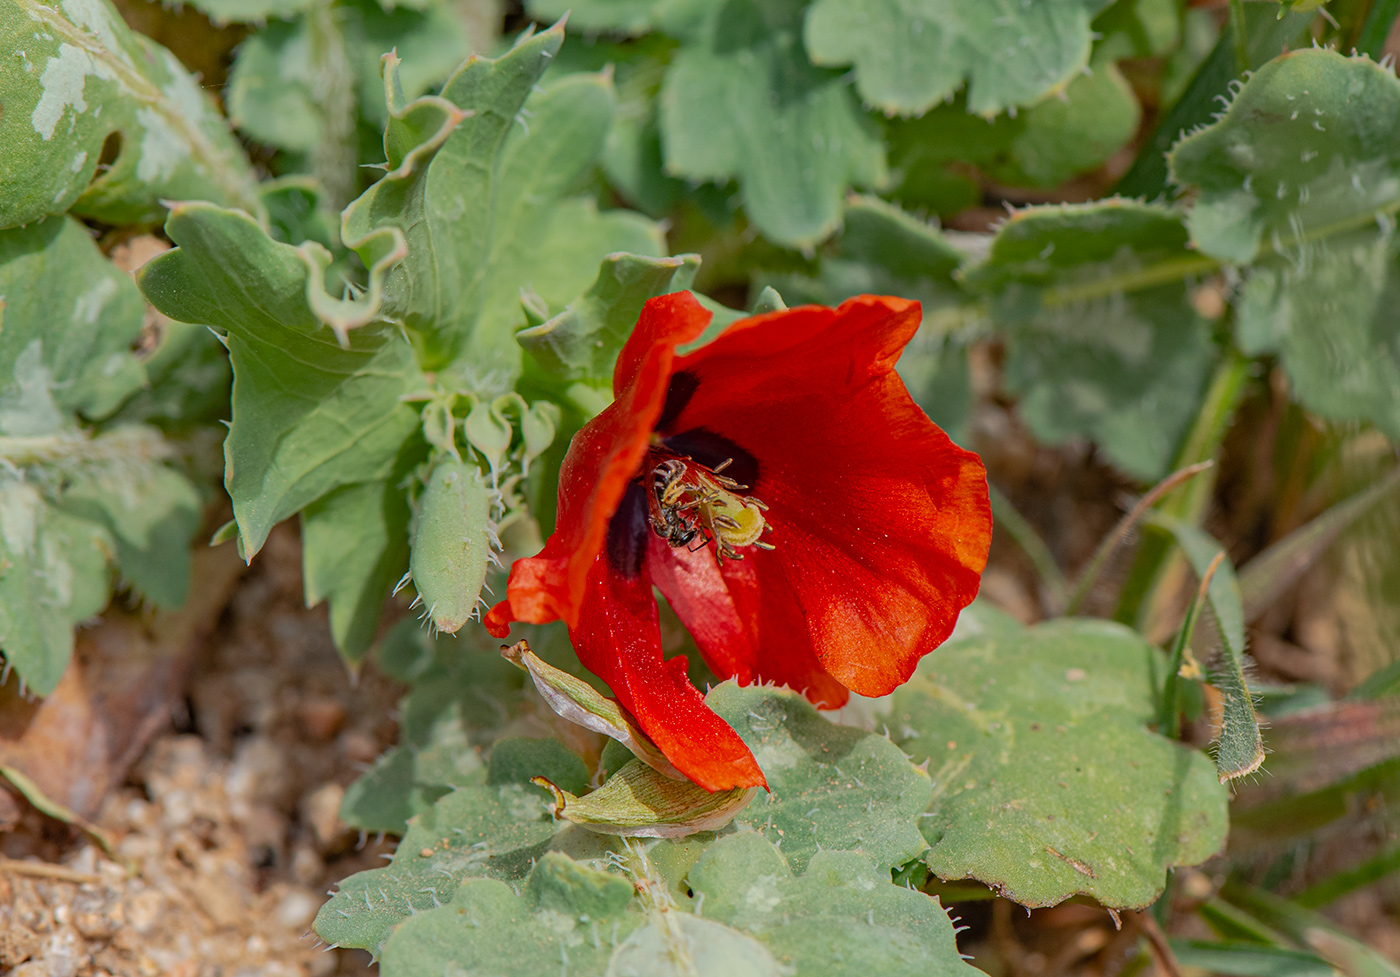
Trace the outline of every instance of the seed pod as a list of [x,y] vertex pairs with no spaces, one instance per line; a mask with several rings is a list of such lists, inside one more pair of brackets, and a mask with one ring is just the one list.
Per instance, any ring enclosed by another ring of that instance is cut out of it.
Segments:
[[475,465],[447,458],[436,463],[418,503],[411,548],[410,569],[412,580],[434,628],[452,634],[474,615],[489,563],[493,559],[490,517],[495,496]]

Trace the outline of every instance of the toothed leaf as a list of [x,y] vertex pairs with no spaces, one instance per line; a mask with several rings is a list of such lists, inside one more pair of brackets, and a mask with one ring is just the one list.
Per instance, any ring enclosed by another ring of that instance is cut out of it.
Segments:
[[403,444],[418,425],[418,413],[400,397],[423,384],[409,345],[398,329],[378,327],[355,328],[345,346],[311,308],[307,293],[315,285],[311,262],[300,249],[275,242],[246,215],[207,204],[183,204],[173,210],[165,228],[178,247],[151,260],[137,278],[148,300],[167,315],[186,322],[205,323],[224,330],[234,373],[232,427],[225,442],[226,480],[246,557],[253,557],[275,524],[339,487],[390,477]]

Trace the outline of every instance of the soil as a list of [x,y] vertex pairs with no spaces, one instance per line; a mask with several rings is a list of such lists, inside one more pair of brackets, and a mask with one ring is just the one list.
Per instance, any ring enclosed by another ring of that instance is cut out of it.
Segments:
[[286,527],[274,533],[193,661],[173,714],[118,788],[109,793],[92,821],[115,840],[111,856],[89,835],[10,800],[18,820],[0,839],[0,972],[19,977],[325,977],[373,973],[365,952],[321,947],[309,927],[332,884],[354,872],[383,863],[393,841],[359,837],[336,817],[343,790],[397,737],[393,709],[402,690],[368,667],[354,681],[331,644],[323,610],[302,607],[299,543]]

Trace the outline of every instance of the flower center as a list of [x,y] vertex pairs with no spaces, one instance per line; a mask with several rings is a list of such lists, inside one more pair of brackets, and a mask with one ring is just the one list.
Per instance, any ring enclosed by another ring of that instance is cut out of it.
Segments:
[[764,514],[768,507],[755,497],[742,494],[748,487],[720,474],[733,460],[728,459],[712,468],[700,464],[691,458],[654,448],[648,457],[650,473],[647,497],[649,518],[653,531],[673,547],[686,546],[695,551],[714,539],[719,562],[725,558],[742,559],[740,548],[752,546],[771,551],[775,547],[760,538],[771,527]]

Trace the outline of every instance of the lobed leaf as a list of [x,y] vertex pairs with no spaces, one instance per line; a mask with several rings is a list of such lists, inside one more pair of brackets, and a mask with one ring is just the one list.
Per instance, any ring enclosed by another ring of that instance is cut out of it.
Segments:
[[580,380],[611,385],[614,361],[635,325],[646,301],[655,296],[689,288],[699,264],[699,256],[689,255],[671,258],[649,258],[620,252],[605,257],[593,285],[555,318],[516,333],[516,341],[529,353],[537,366],[552,380],[565,383]]
[[14,53],[0,64],[0,91],[7,93],[0,121],[0,172],[7,190],[0,202],[0,228],[25,224],[67,211],[116,225],[156,223],[161,219],[163,199],[202,198],[259,211],[253,171],[209,97],[169,51],[128,28],[109,0],[13,0],[0,9],[0,49]]
[[668,69],[660,93],[660,128],[667,174],[689,180],[738,180],[741,200],[751,221],[775,243],[796,247],[811,246],[830,234],[839,223],[843,199],[849,187],[876,187],[887,179],[883,143],[838,74],[812,66],[800,38],[800,7],[793,4],[761,4],[752,0],[737,0],[724,6],[710,5],[693,34],[693,42],[679,51]]
[[1046,0],[1028,5],[1017,0],[988,0],[975,4],[961,4],[953,0],[816,0],[807,16],[803,33],[814,63],[832,66],[854,64],[857,88],[865,102],[890,114],[919,115],[949,98],[967,81],[969,111],[988,116],[1035,101],[1064,88],[1088,61],[1091,45],[1090,20],[1109,0]]
[[1222,847],[1227,829],[1226,796],[1206,755],[1148,731],[1147,724],[1156,718],[1164,663],[1162,655],[1133,632],[1109,622],[1066,619],[1011,633],[998,631],[951,643],[923,661],[910,682],[894,693],[892,719],[899,727],[898,742],[917,759],[928,759],[935,792],[923,829],[932,847],[925,860],[941,879],[975,878],[1025,906],[1048,906],[1082,893],[1113,907],[1145,907],[1162,892],[1169,867],[1202,862]]
[[[521,768],[579,787],[588,777],[576,755],[559,752],[557,741],[533,741],[541,744],[528,765],[517,761],[509,776],[499,776],[495,782],[470,784],[447,793],[411,822],[390,865],[358,873],[344,880],[331,900],[319,912],[313,928],[326,942],[365,949],[377,956],[394,928],[412,915],[447,903],[465,878],[524,879],[534,861],[544,855],[558,829],[547,808],[545,792],[519,779]],[[492,771],[497,773],[500,763],[493,761]]]
[[397,328],[359,328],[344,347],[313,310],[307,295],[315,284],[307,251],[273,241],[249,216],[208,204],[180,204],[172,210],[165,229],[178,246],[147,263],[137,279],[147,298],[161,311],[181,321],[205,323],[224,331],[234,374],[232,427],[225,442],[226,480],[246,559],[260,549],[271,527],[338,488],[389,477],[398,466],[398,456],[418,424],[417,412],[399,398],[423,384],[410,346]]

